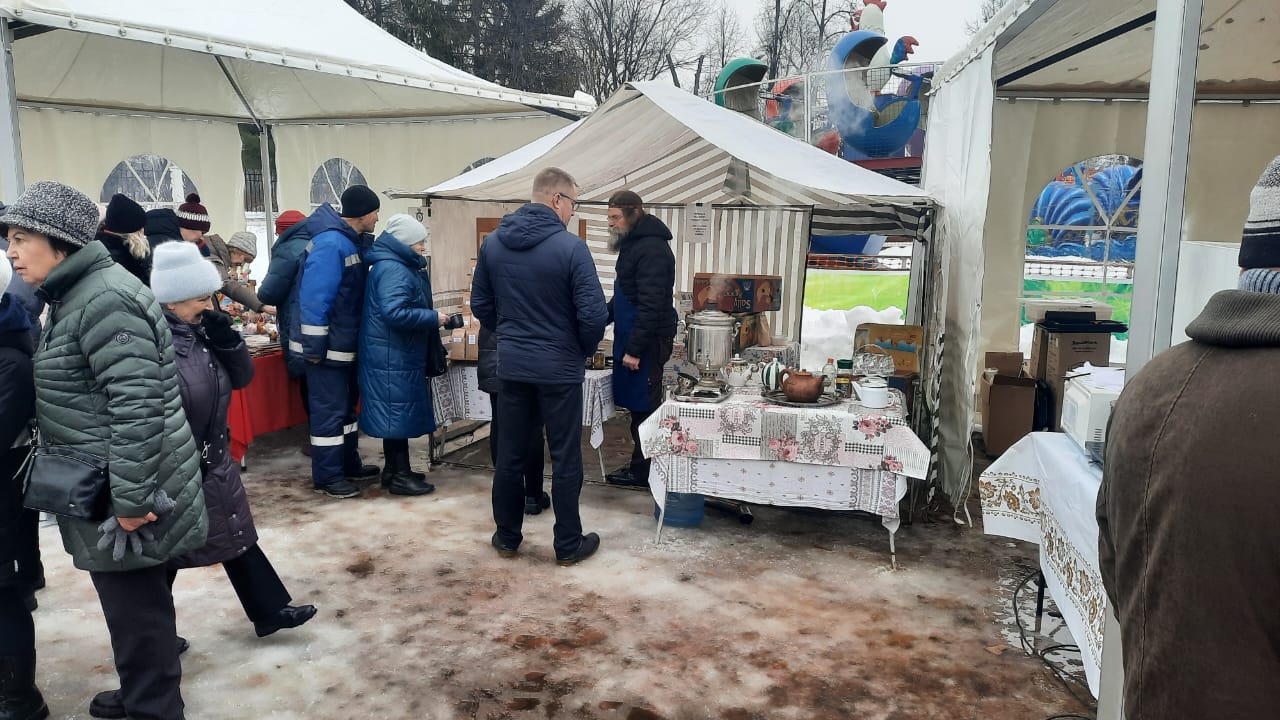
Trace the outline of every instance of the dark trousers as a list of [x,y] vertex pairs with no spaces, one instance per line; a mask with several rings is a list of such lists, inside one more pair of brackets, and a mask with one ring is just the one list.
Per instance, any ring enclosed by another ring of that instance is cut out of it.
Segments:
[[334,367],[322,364],[307,364],[306,378],[310,400],[310,431],[312,474],[313,483],[316,487],[332,484],[358,472],[362,464],[358,449],[357,407],[359,400],[359,386],[356,366]]
[[9,657],[28,658],[35,653],[34,623],[31,614],[27,609],[25,599],[30,591],[14,587],[0,588],[0,657]]
[[[544,425],[553,468],[551,497],[555,516],[554,547],[558,558],[566,557],[577,551],[583,535],[579,511],[579,497],[583,481],[581,430],[583,402],[581,384],[565,385],[539,385],[504,381],[497,408],[499,423],[506,428],[521,428]],[[523,507],[525,495],[524,470],[529,452],[527,437],[516,433],[500,433],[492,498],[494,516],[499,540],[508,547],[518,547],[522,540]]]
[[122,701],[129,716],[135,720],[182,720],[184,705],[180,691],[182,670],[178,657],[175,612],[165,566],[160,566],[125,572],[91,572],[90,576],[98,594],[110,635],[116,669],[120,680]]
[[[527,427],[527,446],[525,452],[525,463],[523,467],[525,498],[541,499],[544,480],[544,449],[542,425],[540,418]],[[492,392],[489,396],[491,409],[491,418],[489,442],[491,461],[496,471],[498,454],[497,449],[500,435],[505,429],[499,419],[498,402],[498,394]]]
[[[256,543],[240,556],[222,563],[223,568],[238,597],[244,611],[249,620],[255,623],[267,621],[293,600],[269,560]],[[174,567],[168,570],[168,583],[171,588],[178,572]]]
[[297,377],[298,379],[302,405],[304,409],[304,412],[309,418],[310,414],[310,402],[308,385],[306,375],[304,374]]
[[647,360],[649,409],[645,411],[631,411],[630,430],[633,442],[633,450],[630,468],[632,477],[641,481],[647,481],[650,473],[651,461],[643,456],[639,428],[663,403],[663,373],[665,364],[669,361],[673,350],[673,339],[661,339],[650,346]]

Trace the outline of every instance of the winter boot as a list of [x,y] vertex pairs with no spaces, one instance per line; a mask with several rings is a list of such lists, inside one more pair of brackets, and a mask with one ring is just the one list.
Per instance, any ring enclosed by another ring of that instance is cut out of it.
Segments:
[[428,494],[435,490],[435,486],[425,480],[425,474],[413,473],[410,466],[410,458],[407,448],[402,451],[398,451],[387,457],[382,478],[383,487],[387,489],[390,494],[405,496],[416,496]]
[[0,720],[42,720],[49,717],[49,711],[43,698],[35,683],[36,659],[34,653],[27,657],[0,657]]

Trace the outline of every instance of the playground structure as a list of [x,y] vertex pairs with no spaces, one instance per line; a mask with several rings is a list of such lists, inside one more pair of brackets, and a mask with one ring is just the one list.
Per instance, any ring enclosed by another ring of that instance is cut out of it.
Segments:
[[891,43],[884,33],[883,15],[887,0],[869,0],[855,12],[852,30],[839,38],[826,59],[826,71],[766,81],[767,65],[759,60],[741,57],[732,61],[718,74],[711,99],[720,105],[745,114],[843,158],[909,181],[886,169],[918,167],[923,147],[929,85],[936,67],[932,65],[912,65],[907,62],[919,43],[914,37],[904,36]]

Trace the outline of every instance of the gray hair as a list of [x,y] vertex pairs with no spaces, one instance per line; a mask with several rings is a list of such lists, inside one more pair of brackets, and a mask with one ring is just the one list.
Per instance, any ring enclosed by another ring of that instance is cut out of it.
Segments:
[[535,178],[532,191],[532,199],[539,201],[550,201],[551,197],[562,190],[571,189],[576,189],[577,185],[573,177],[561,168],[549,167],[540,171]]

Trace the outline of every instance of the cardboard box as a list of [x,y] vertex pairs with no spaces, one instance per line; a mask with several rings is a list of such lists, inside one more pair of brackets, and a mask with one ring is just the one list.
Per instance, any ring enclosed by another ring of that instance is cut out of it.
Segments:
[[708,273],[697,273],[694,277],[693,287],[692,310],[696,312],[709,308],[728,313],[755,313],[777,311],[781,310],[782,290],[782,276]]
[[452,360],[464,360],[466,347],[466,328],[452,330],[448,338],[441,338],[446,340],[446,346],[449,352],[449,358]]
[[920,372],[920,354],[924,339],[924,332],[922,326],[914,325],[896,325],[867,323],[861,325],[855,330],[853,346],[855,354],[861,347],[869,344],[877,346],[887,351],[894,361],[895,371],[912,372]]
[[471,361],[478,361],[479,357],[478,339],[479,327],[478,323],[464,329],[465,333],[465,340],[464,359]]
[[988,352],[985,357],[985,368],[995,368],[995,375],[984,371],[981,382],[981,405],[984,442],[987,454],[993,457],[998,456],[1034,429],[1036,390],[1036,380],[1022,373],[1022,356],[1020,352]]
[[1049,332],[1048,337],[1048,346],[1045,362],[1045,379],[1059,384],[1069,372],[1088,362],[1096,366],[1108,366],[1110,354],[1111,333],[1067,333]]
[[772,339],[768,320],[766,315],[762,313],[736,314],[735,316],[741,324],[734,340],[734,353],[741,353],[744,349],[767,344]]
[[1043,325],[1037,324],[1034,328],[1028,371],[1030,376],[1037,379],[1047,379],[1047,364],[1049,344],[1049,332]]

